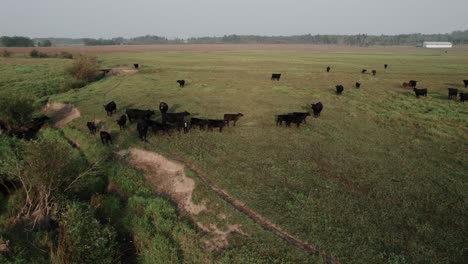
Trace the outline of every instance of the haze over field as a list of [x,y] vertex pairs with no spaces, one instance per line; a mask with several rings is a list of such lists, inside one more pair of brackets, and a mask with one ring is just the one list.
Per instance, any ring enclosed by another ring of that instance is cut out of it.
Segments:
[[392,1],[372,0],[355,1],[351,0],[314,1],[304,0],[279,1],[275,0],[240,0],[236,1],[220,0],[203,0],[197,1],[185,0],[163,1],[142,0],[128,1],[103,0],[99,1],[85,0],[80,1],[62,0],[26,1],[2,0],[2,7],[0,11],[0,35],[23,35],[31,37],[87,37],[106,38],[118,36],[131,37],[150,34],[171,37],[221,36],[227,34],[281,35],[310,34],[356,34],[360,33],[371,34],[430,33],[443,33],[455,30],[463,30],[468,23],[466,12],[468,8],[468,0],[433,1],[413,0],[396,0]]

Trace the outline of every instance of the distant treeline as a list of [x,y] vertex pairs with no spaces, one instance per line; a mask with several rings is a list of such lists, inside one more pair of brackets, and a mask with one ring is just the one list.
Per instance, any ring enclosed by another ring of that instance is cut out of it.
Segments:
[[468,30],[463,31],[455,31],[451,33],[443,34],[411,34],[389,35],[368,35],[364,34],[352,35],[317,35],[275,36],[239,35],[227,35],[220,37],[200,37],[184,39],[169,39],[165,37],[147,35],[133,38],[122,38],[102,39],[84,38],[80,39],[62,38],[43,38],[31,39],[24,37],[1,37],[0,45],[9,47],[14,46],[38,46],[38,43],[44,43],[49,40],[53,46],[74,45],[99,46],[108,45],[133,45],[166,44],[327,44],[344,45],[361,46],[382,45],[386,46],[395,45],[406,45],[413,46],[422,44],[423,41],[449,41],[456,45],[461,44],[468,44]]

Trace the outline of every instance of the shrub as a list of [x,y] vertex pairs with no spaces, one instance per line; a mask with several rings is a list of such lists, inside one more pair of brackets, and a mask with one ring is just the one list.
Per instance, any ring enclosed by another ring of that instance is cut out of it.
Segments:
[[100,224],[93,214],[93,210],[88,206],[77,203],[70,203],[67,207],[59,222],[59,231],[57,247],[51,251],[51,263],[115,263],[118,259],[117,249],[118,245],[116,241],[116,232],[111,226]]
[[29,122],[32,118],[32,114],[34,111],[33,102],[34,104],[34,99],[30,97],[21,95],[0,95],[0,120],[2,120],[12,127],[19,127]]
[[83,87],[87,85],[88,83],[87,81],[83,80],[78,80],[75,79],[68,81],[63,84],[63,90],[66,91],[70,90],[71,89],[78,89]]
[[48,58],[49,56],[48,54],[41,52],[37,50],[34,49],[30,52],[30,56],[33,58]]
[[60,58],[73,59],[73,54],[72,54],[68,52],[61,52],[59,56]]
[[98,76],[98,65],[97,60],[95,57],[87,56],[79,56],[70,67],[66,69],[67,72],[74,76],[77,80],[81,80],[91,82],[96,80]]
[[6,58],[8,57],[12,57],[11,56],[13,53],[12,52],[5,49],[4,51],[3,49],[2,56]]

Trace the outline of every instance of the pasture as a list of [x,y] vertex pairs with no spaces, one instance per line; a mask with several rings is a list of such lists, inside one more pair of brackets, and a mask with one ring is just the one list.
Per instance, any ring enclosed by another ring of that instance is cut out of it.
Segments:
[[[449,86],[464,91],[462,79],[468,79],[468,49],[464,47],[448,51],[407,48],[332,48],[314,47],[298,48],[246,46],[242,48],[170,50],[147,51],[143,50],[91,51],[99,60],[102,68],[132,67],[133,63],[141,64],[138,72],[107,77],[83,88],[60,93],[61,85],[68,77],[62,71],[68,60],[52,59],[30,59],[18,54],[13,58],[0,58],[0,89],[35,94],[38,104],[48,101],[70,103],[79,109],[82,115],[62,128],[64,135],[79,143],[88,160],[95,161],[104,155],[133,147],[159,153],[170,159],[187,159],[211,180],[235,198],[290,234],[319,248],[343,263],[463,263],[468,253],[466,244],[468,215],[468,103],[447,99]],[[212,259],[227,262],[276,262],[313,263],[321,260],[305,253],[261,228],[210,190],[193,171],[186,169],[186,174],[195,181],[194,203],[205,204],[207,209],[189,219],[207,225],[213,223],[221,227],[240,224],[242,232],[229,234],[229,246]],[[236,126],[210,132],[193,129],[186,134],[173,131],[170,136],[149,132],[147,143],[139,141],[135,122],[122,132],[116,121],[126,108],[151,109],[156,111],[155,119],[161,119],[158,107],[161,100],[169,104],[169,112],[189,111],[192,117],[222,119],[225,113],[243,113]],[[275,126],[275,114],[310,111],[310,103],[323,102],[324,108],[319,118],[308,117],[306,125],[287,127]],[[90,136],[85,123],[100,119],[102,128],[113,136],[114,144],[109,147],[102,146],[98,135]],[[411,79],[419,81],[418,88],[428,88],[428,96],[417,98],[411,89],[402,87],[402,83]],[[113,100],[117,103],[117,114],[107,118],[103,105]],[[272,72],[282,73],[280,81],[270,81]],[[339,84],[344,85],[344,92],[337,96],[334,87]],[[180,79],[187,81],[183,89],[175,82]],[[368,69],[368,74],[361,74],[361,69]],[[358,90],[354,86],[356,82],[362,83]],[[227,215],[227,220],[221,220],[220,215]],[[378,72],[374,77],[370,72],[374,69]]]

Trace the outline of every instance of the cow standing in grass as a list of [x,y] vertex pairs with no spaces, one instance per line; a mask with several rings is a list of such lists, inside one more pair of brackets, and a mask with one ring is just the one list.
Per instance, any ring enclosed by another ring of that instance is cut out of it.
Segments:
[[323,104],[321,102],[317,102],[319,103],[311,104],[312,111],[313,109],[314,117],[316,117],[316,118],[320,116],[320,114],[323,109]]
[[236,126],[236,122],[240,119],[239,118],[243,116],[243,114],[242,113],[239,113],[235,114],[224,114],[224,120],[227,126],[229,127],[230,120],[231,121],[233,121],[233,126]]
[[331,68],[328,66],[326,69],[327,73],[330,72]]
[[103,145],[113,144],[111,135],[109,135],[111,134],[105,131],[101,131],[100,134],[101,141]]
[[281,76],[281,74],[275,73],[273,73],[271,77],[271,80],[275,80],[279,81]]
[[413,88],[413,92],[414,91],[417,98],[419,98],[419,96],[427,96],[427,89],[425,88],[421,89]]
[[86,124],[90,132],[90,133],[94,135],[96,133],[97,129],[96,124],[93,122],[87,122],[87,124]]
[[336,94],[341,95],[344,90],[344,89],[343,85],[337,85],[336,88]]
[[119,120],[116,121],[119,126],[120,130],[126,129],[125,128],[125,124],[126,126],[127,119],[126,115],[121,115],[121,118],[120,116]]
[[110,102],[106,105],[104,105],[104,109],[105,109],[108,116],[112,116],[112,114],[116,112],[116,103],[113,101]]
[[463,80],[465,88],[467,88],[468,86],[468,80]]

